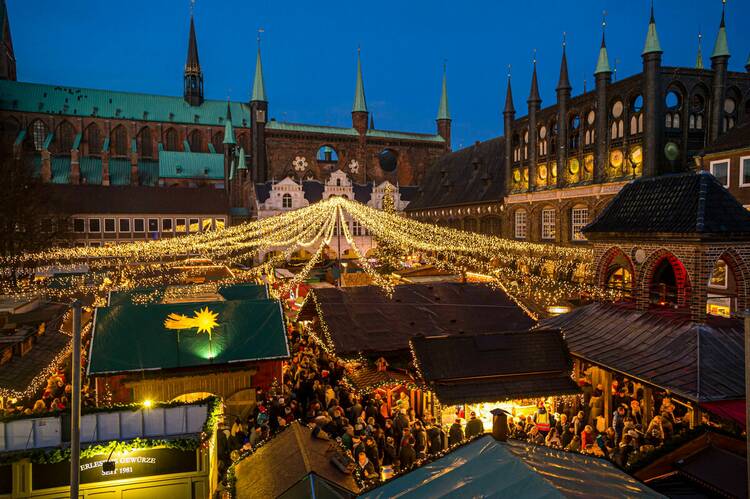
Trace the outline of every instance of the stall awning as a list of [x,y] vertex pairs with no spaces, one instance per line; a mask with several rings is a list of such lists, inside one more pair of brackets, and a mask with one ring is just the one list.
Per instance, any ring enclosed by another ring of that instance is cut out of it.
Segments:
[[578,393],[579,389],[571,378],[572,361],[561,333],[557,330],[541,330],[532,332],[526,331],[431,337],[419,337],[411,339],[411,347],[423,382],[434,391],[441,403],[446,404],[472,403],[501,401],[517,398],[528,398]]
[[239,301],[114,306],[97,308],[88,371],[92,374],[102,374],[226,364],[240,362],[284,358],[289,356],[281,307],[277,301],[266,300],[262,301]]
[[620,470],[607,460],[518,442],[498,442],[489,436],[485,436],[360,496],[369,499],[382,499],[396,497],[408,497],[412,499],[433,499],[455,497],[512,497],[535,498],[587,497],[611,498],[634,497],[663,497]]
[[[110,292],[108,305],[111,306],[150,303],[161,303],[167,297],[191,292],[198,293],[206,293],[211,292],[218,295],[226,300],[265,300],[269,298],[267,287],[262,285],[244,283],[228,285],[205,284],[198,286],[165,286],[139,287],[126,290],[118,290]],[[180,301],[188,301],[186,298]]]
[[729,400],[725,401],[709,402],[701,404],[701,407],[717,416],[733,421],[738,424],[744,429],[746,426],[746,401],[744,400]]

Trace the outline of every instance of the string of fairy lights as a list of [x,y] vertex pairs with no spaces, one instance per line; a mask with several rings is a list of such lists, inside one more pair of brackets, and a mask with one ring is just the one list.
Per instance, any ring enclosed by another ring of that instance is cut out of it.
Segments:
[[[217,284],[257,281],[301,252],[311,255],[304,266],[275,291],[279,297],[306,279],[328,251],[334,236],[343,237],[354,256],[354,260],[372,283],[391,293],[394,282],[368,260],[357,245],[358,239],[351,231],[349,221],[356,221],[377,242],[380,260],[403,261],[407,256],[451,272],[464,275],[468,272],[481,274],[513,296],[545,306],[583,295],[597,299],[616,299],[616,292],[586,284],[592,271],[593,253],[588,249],[529,243],[438,226],[408,218],[391,210],[380,210],[340,197],[332,197],[308,207],[218,230],[167,239],[129,243],[115,246],[59,248],[0,259],[0,271],[5,272],[11,267],[30,273],[45,269],[85,266],[87,272],[59,275],[52,279],[21,279],[11,289],[6,279],[0,282],[0,293],[27,294],[43,291],[56,298],[85,294],[96,296],[95,305],[103,305],[110,289],[128,289],[184,283],[191,270],[185,261],[199,260],[231,268],[231,275],[219,278]],[[158,295],[145,293],[138,297],[139,302],[147,303]]]

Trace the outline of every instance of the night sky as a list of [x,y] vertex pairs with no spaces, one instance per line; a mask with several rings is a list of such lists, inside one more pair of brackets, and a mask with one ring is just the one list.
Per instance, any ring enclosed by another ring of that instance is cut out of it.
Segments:
[[[361,45],[367,102],[377,128],[434,133],[443,61],[447,60],[454,149],[501,134],[507,65],[511,63],[517,116],[525,114],[533,54],[536,47],[543,107],[553,104],[559,69],[562,33],[566,31],[570,73],[574,96],[582,91],[584,77],[590,90],[600,41],[602,11],[607,10],[607,40],[611,65],[617,60],[617,77],[621,78],[641,71],[641,53],[647,28],[649,0],[409,1],[405,0],[343,1],[198,0],[195,9],[197,36],[207,99],[248,100],[254,71],[257,29],[262,26],[264,73],[271,117],[284,121],[349,127],[354,89],[357,45]],[[138,0],[116,1],[90,0],[7,0],[19,80],[170,95],[181,95],[189,25],[189,0]],[[704,32],[704,63],[707,67],[721,16],[721,0],[655,0],[657,27],[664,54],[663,65],[694,66],[698,31]],[[750,35],[747,29],[750,7],[748,0],[729,0],[726,8],[731,71],[743,71],[750,52]]]

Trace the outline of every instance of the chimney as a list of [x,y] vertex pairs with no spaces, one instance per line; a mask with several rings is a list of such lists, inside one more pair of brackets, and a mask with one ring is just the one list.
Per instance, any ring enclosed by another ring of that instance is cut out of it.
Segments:
[[491,411],[493,418],[492,435],[495,440],[502,442],[507,441],[509,429],[507,417],[508,413],[500,408],[496,408]]

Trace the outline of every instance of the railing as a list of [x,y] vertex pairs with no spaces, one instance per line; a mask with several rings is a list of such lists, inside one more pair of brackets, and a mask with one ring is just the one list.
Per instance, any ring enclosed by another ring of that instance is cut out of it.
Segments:
[[[208,416],[208,406],[203,405],[185,405],[174,407],[131,410],[127,409],[83,415],[81,419],[81,442],[86,443],[116,440],[128,440],[136,438],[160,438],[201,432]],[[69,440],[69,414],[59,416],[22,419],[5,422],[0,422],[0,452],[60,446]]]

